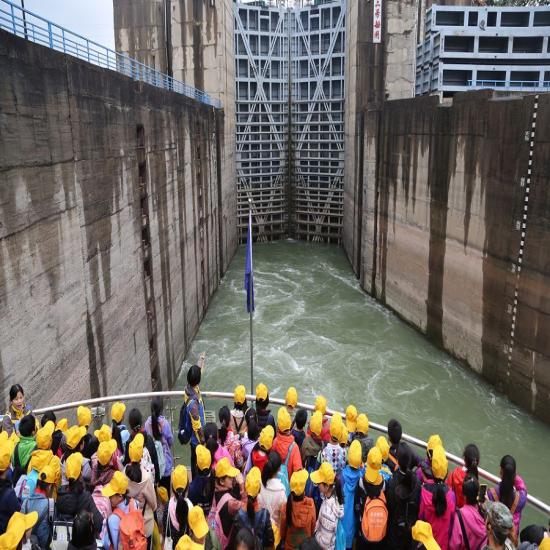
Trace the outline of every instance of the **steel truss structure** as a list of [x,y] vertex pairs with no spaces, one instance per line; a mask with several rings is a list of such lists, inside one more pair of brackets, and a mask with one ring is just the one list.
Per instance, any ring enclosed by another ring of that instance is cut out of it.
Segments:
[[339,242],[343,215],[344,111],[345,0],[336,2],[289,7],[268,5],[256,2],[252,4],[235,3],[236,113],[236,146],[239,234],[242,242],[246,237],[248,209],[252,207],[255,239],[263,241],[289,237],[322,242]]

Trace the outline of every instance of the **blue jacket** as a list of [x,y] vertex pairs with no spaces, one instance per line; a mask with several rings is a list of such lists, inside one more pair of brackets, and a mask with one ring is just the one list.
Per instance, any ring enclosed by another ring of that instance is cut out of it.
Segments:
[[352,548],[354,539],[356,535],[357,523],[354,511],[355,494],[359,481],[365,472],[364,468],[356,469],[346,465],[342,471],[341,478],[344,496],[344,515],[342,519],[343,525],[346,535],[346,548]]
[[200,419],[201,431],[205,425],[204,406],[200,392],[196,392],[195,389],[188,385],[185,389],[185,394],[184,403],[181,408],[178,426],[178,439],[182,445],[190,442],[191,446],[194,447],[201,443],[196,433],[193,429],[192,422],[192,418],[196,421]]
[[20,504],[15,492],[11,485],[10,481],[6,479],[0,479],[0,534],[5,533],[9,520],[14,513],[20,511]]
[[36,536],[41,548],[48,548],[51,538],[51,525],[49,515],[49,499],[42,493],[35,492],[31,497],[23,500],[21,511],[26,514],[35,511],[38,513],[38,520],[32,530],[32,534]]

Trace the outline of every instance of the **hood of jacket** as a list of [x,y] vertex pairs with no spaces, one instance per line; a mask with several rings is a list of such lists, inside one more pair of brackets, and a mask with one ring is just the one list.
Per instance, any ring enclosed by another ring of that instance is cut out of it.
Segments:
[[[288,451],[291,445],[295,442],[294,438],[292,434],[285,435],[285,434],[278,433],[273,443],[272,450],[277,451],[281,457],[283,464],[288,454]],[[298,448],[297,443],[294,447]]]
[[359,481],[364,473],[364,468],[358,469],[353,468],[347,464],[342,471],[341,476],[344,486],[345,490],[352,492],[356,490],[355,489]]
[[316,513],[311,497],[304,497],[303,501],[293,501],[292,506],[292,526],[295,528],[304,528],[311,524],[311,520],[312,514],[314,517]]
[[314,440],[313,437],[308,435],[304,440],[301,448],[302,456],[307,457],[312,456],[316,457],[322,449],[322,443]]

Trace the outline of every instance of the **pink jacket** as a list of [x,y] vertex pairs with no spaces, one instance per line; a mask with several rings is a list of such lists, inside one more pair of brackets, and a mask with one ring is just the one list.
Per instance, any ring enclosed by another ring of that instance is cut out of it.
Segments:
[[434,537],[438,543],[442,550],[449,550],[449,542],[454,520],[456,522],[455,513],[455,495],[445,484],[446,493],[447,507],[445,512],[442,517],[437,517],[432,502],[434,484],[424,484],[421,490],[419,519],[425,521],[431,524]]
[[215,468],[217,464],[222,458],[227,457],[232,466],[234,466],[234,463],[232,458],[228,450],[223,445],[219,444],[217,449],[214,455],[214,459],[211,466],[212,469],[216,469]]
[[[469,544],[471,550],[475,550],[483,548],[487,543],[487,537],[485,521],[479,512],[476,506],[465,504],[460,510],[466,534]],[[466,546],[463,537],[458,515],[455,515],[449,546],[449,550],[465,550]]]

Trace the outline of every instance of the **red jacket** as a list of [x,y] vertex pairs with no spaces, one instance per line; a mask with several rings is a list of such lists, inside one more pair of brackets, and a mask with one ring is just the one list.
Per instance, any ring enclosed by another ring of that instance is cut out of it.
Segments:
[[290,434],[286,435],[279,432],[273,442],[272,449],[278,453],[283,463],[284,463],[287,457],[290,446],[294,443],[288,463],[288,471],[289,481],[293,472],[303,469],[302,468],[302,463],[299,446],[295,443],[294,436]]

